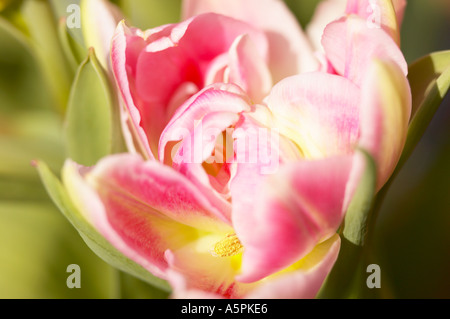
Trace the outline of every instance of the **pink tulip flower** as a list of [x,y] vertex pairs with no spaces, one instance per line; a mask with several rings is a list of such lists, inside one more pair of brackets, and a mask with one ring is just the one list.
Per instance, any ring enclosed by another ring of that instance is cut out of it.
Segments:
[[[173,289],[173,298],[314,298],[338,256],[340,240],[337,232],[361,175],[361,161],[354,149],[358,146],[369,150],[377,164],[379,188],[386,182],[395,167],[404,144],[411,108],[410,88],[406,78],[407,67],[391,29],[367,27],[365,15],[349,1],[343,16],[325,26],[321,43],[328,72],[320,71],[320,63],[312,52],[299,50],[312,46],[298,27],[293,29],[293,18],[281,1],[231,1],[226,2],[233,18],[215,13],[199,14],[179,24],[162,26],[145,32],[119,24],[112,46],[112,69],[128,115],[129,141],[140,154],[124,154],[108,156],[89,169],[68,160],[63,171],[63,181],[75,205],[90,223],[118,250],[156,276],[168,281]],[[218,5],[217,1],[186,1],[184,11],[187,16]],[[303,69],[301,61],[312,70]],[[288,73],[287,60],[292,66]]]

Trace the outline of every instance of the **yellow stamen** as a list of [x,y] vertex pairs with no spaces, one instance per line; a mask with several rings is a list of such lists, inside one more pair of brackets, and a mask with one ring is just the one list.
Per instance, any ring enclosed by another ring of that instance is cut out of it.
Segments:
[[229,233],[231,234],[227,234],[225,238],[216,243],[211,251],[211,254],[215,257],[230,257],[238,254],[241,253],[244,247],[243,246],[235,233]]

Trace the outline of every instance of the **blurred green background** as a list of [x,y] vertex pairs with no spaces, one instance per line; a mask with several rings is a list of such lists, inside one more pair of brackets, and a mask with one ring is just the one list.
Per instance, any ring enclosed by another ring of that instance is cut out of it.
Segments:
[[[78,1],[62,0],[47,1],[35,0],[16,1],[0,0],[0,298],[131,298],[162,297],[166,295],[143,283],[110,267],[89,250],[75,230],[50,201],[31,163],[32,159],[42,159],[57,173],[66,157],[61,132],[64,120],[64,110],[77,65],[65,57],[58,32],[58,19],[66,14],[67,5]],[[376,296],[384,298],[450,298],[450,161],[450,99],[447,97],[415,152],[395,181],[384,203],[376,225],[370,260],[382,267],[382,287]],[[402,49],[409,63],[431,52],[450,48],[450,2],[446,0],[409,0],[402,31]],[[142,29],[180,20],[180,0],[116,0],[132,24]],[[285,0],[303,26],[307,25],[318,0]],[[82,271],[82,289],[68,289],[66,285],[68,264],[79,264]],[[70,40],[73,46],[83,39],[80,30],[70,30]]]

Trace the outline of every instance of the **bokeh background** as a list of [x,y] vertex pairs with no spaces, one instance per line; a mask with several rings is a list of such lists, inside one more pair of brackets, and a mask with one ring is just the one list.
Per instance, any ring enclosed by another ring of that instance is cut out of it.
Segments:
[[[65,60],[58,33],[58,20],[66,14],[67,5],[78,2],[74,0],[0,0],[0,298],[131,298],[164,297],[168,295],[107,265],[86,246],[76,231],[50,201],[35,170],[29,163],[34,159],[43,159],[57,174],[66,156],[61,132],[64,124],[64,111],[73,78],[76,71],[77,61]],[[450,99],[448,95],[412,156],[394,182],[384,202],[374,230],[374,240],[369,248],[371,261],[381,266],[382,287],[373,296],[381,298],[450,298]],[[450,0],[409,0],[402,31],[402,49],[409,63],[433,51],[450,49]],[[113,2],[121,6],[131,24],[144,29],[166,23],[180,21],[180,0],[118,0]],[[318,0],[285,0],[303,26],[308,24]],[[66,267],[71,264],[81,265],[82,289],[68,289],[66,285],[67,274]],[[75,46],[83,40],[79,30],[73,30],[68,40]]]

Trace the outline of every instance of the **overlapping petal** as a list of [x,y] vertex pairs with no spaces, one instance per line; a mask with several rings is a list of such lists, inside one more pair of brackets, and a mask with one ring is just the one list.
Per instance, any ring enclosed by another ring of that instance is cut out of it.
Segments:
[[297,21],[295,17],[286,6],[283,1],[277,0],[248,0],[244,1],[236,0],[225,1],[203,0],[185,0],[183,3],[183,20],[201,13],[212,12],[228,15],[240,20],[247,21],[252,25],[260,29],[265,31],[269,42],[269,63],[273,78],[275,83],[285,77],[304,72],[317,70],[319,65],[314,56],[312,47]]
[[362,80],[372,59],[376,58],[381,59],[390,59],[396,62],[406,76],[408,71],[407,64],[403,55],[396,43],[392,39],[383,29],[371,28],[367,26],[366,22],[363,18],[356,16],[348,16],[331,23],[326,27],[323,35],[322,42],[327,57],[338,74],[347,77],[360,87]]
[[359,137],[359,113],[360,93],[358,87],[344,77],[323,73],[308,73],[287,78],[275,86],[266,100],[268,106],[274,115],[275,121],[274,125],[279,129],[281,134],[285,135],[295,142],[305,158],[322,158],[335,155],[351,153]]
[[237,277],[238,281],[249,282],[261,279],[292,264],[310,252],[316,244],[332,236],[341,222],[344,212],[344,198],[346,187],[352,164],[352,156],[344,156],[315,161],[302,161],[282,166],[277,174],[269,176],[261,187],[258,200],[254,210],[248,211],[238,209],[233,211],[233,223],[236,233],[245,247],[242,264],[242,274]]
[[308,36],[315,50],[323,50],[321,42],[322,37],[325,27],[330,23],[344,16],[347,4],[347,0],[323,0],[317,4],[316,8],[310,22],[308,24],[306,30]]
[[197,239],[204,232],[220,232],[225,233],[231,230],[229,217],[211,204],[207,197],[201,192],[186,178],[174,170],[155,161],[143,161],[138,155],[125,154],[111,156],[102,160],[91,170],[80,170],[73,162],[67,162],[64,169],[64,182],[72,199],[87,218],[112,244],[126,256],[142,265],[155,275],[165,278],[165,271],[168,266],[164,256],[166,249],[176,250]]
[[[399,46],[400,44],[400,26],[397,19],[396,9],[392,0],[348,0],[346,10],[346,14],[355,14],[366,20],[366,23],[369,28],[381,28],[388,33]],[[402,16],[401,7],[405,8],[400,1],[395,1],[398,7],[399,16]]]
[[388,60],[374,60],[370,66],[362,87],[361,110],[361,133],[360,146],[370,151],[377,163],[378,179],[377,183],[378,189],[384,184],[392,173],[400,157],[406,138],[411,110],[411,93],[409,84],[402,71],[395,62]]

